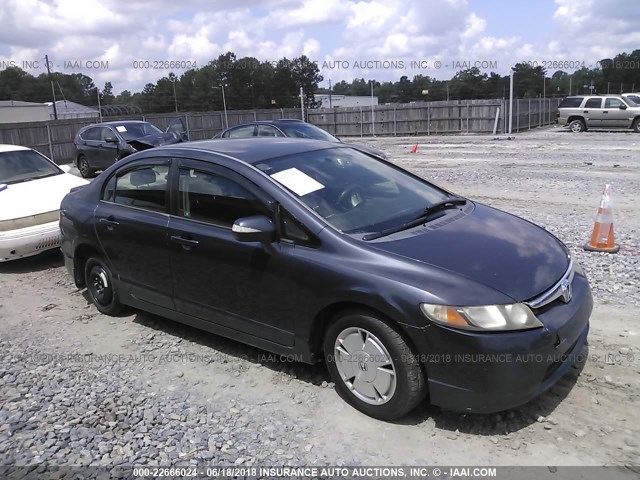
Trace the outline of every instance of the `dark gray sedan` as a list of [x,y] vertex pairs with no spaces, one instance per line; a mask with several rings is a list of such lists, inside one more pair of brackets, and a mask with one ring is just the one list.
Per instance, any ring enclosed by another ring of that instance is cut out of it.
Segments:
[[391,419],[404,415],[424,399],[448,409],[488,413],[519,406],[548,389],[571,367],[586,342],[592,305],[591,290],[584,273],[558,238],[528,221],[448,192],[386,161],[338,143],[276,138],[252,140],[213,140],[162,147],[133,154],[107,169],[94,182],[69,194],[62,202],[60,223],[65,262],[78,287],[85,288],[99,312],[115,315],[125,304],[307,363],[325,361],[339,394],[354,407],[376,418]]

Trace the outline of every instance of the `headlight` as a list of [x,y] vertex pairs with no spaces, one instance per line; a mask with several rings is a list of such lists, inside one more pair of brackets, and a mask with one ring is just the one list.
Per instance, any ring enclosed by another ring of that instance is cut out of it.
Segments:
[[522,330],[542,327],[543,325],[535,316],[528,306],[521,303],[502,305],[472,306],[466,307],[423,304],[420,307],[423,313],[431,320],[437,323],[461,329],[480,331],[499,331]]

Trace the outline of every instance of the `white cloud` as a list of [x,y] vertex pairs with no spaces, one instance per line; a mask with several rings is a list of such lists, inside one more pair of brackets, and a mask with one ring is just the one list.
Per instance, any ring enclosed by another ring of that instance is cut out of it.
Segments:
[[[228,51],[233,51],[238,57],[251,56],[263,60],[277,60],[284,56],[290,58],[304,54],[313,59],[349,61],[379,60],[383,61],[440,60],[445,64],[460,61],[490,60],[498,62],[498,71],[504,74],[516,61],[542,59],[586,60],[588,64],[623,51],[630,51],[640,46],[640,2],[625,0],[555,0],[555,7],[535,39],[527,38],[518,31],[516,19],[504,17],[504,22],[514,24],[512,34],[501,35],[464,0],[265,0],[259,3],[252,0],[128,0],[124,3],[119,0],[3,0],[0,18],[0,60],[41,60],[47,53],[54,62],[100,59],[109,61],[108,71],[82,71],[100,84],[112,80],[116,92],[124,89],[135,90],[168,74],[169,70],[141,70],[131,68],[134,60],[193,60],[200,66]],[[438,70],[404,70],[381,69],[368,71],[336,68],[321,73],[335,81],[367,75],[380,80],[397,80],[400,75],[412,76],[419,73],[445,79],[455,73],[443,67]]]
[[278,9],[269,15],[268,22],[278,28],[297,27],[314,24],[331,23],[340,23],[344,17],[348,14],[348,3],[341,0],[305,0],[296,8]]
[[485,31],[486,27],[486,20],[478,16],[473,12],[467,16],[466,21],[466,27],[464,31],[461,36],[465,40],[471,39],[477,36]]

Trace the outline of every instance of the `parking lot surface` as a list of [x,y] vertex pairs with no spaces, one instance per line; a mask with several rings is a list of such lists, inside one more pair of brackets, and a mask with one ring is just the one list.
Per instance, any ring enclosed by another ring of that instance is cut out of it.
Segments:
[[[565,242],[587,273],[595,297],[588,348],[581,363],[548,392],[521,408],[486,416],[449,412],[425,404],[400,422],[386,423],[369,418],[350,407],[337,396],[323,367],[290,362],[259,350],[135,310],[116,318],[102,316],[74,286],[57,252],[0,266],[0,464],[188,465],[198,463],[249,465],[428,465],[639,465],[640,457],[640,135],[623,132],[588,132],[575,135],[559,128],[547,128],[511,136],[445,136],[362,139],[362,143],[384,150],[396,164],[457,193],[523,217],[543,226]],[[590,237],[604,184],[613,185],[616,240],[622,247],[616,255],[583,252],[582,246]]]

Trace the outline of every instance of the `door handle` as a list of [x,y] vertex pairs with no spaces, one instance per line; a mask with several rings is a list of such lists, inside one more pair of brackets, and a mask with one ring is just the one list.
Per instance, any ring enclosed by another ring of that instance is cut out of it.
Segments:
[[184,247],[189,247],[187,248],[193,247],[199,245],[199,242],[196,240],[185,238],[181,236],[175,235],[176,236],[171,236],[170,238],[172,242],[180,244]]
[[589,111],[588,110],[584,110],[583,113],[589,113]]
[[106,218],[101,218],[99,219],[99,223],[107,225],[107,227],[111,227],[118,226],[119,224],[119,222],[115,221],[113,217],[110,217]]
[[603,111],[603,114],[607,114],[610,112],[607,111]]

